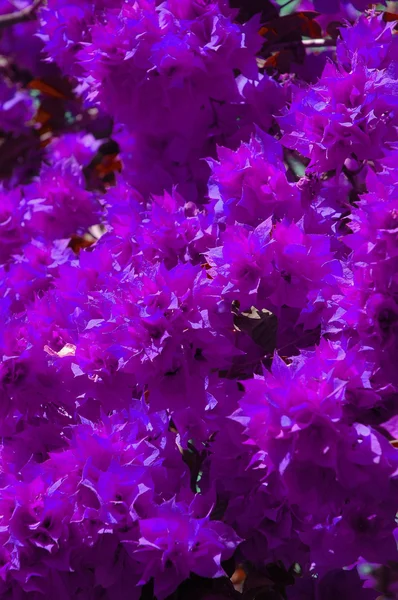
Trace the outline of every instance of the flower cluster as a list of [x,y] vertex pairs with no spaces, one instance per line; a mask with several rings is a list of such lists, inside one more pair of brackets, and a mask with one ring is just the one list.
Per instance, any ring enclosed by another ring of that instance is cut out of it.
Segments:
[[[242,3],[224,0],[46,0],[26,20],[27,1],[0,1],[0,16],[22,11],[0,41],[0,141],[6,151],[0,160],[0,486],[0,597],[5,599],[158,600],[225,600],[230,599],[311,600],[395,598],[398,530],[398,376],[395,363],[398,350],[398,54],[395,17],[371,11],[358,15],[367,5],[362,0],[288,3],[302,12],[277,17],[281,2]],[[327,60],[316,38],[317,54],[307,53],[296,23],[310,40],[339,17],[342,23],[325,45],[337,44]],[[276,70],[286,45],[296,50],[291,73]]]

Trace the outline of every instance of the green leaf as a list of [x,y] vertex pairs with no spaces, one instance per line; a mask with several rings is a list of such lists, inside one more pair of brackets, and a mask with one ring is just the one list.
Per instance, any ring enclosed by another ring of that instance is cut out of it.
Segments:
[[299,5],[300,0],[277,0],[278,5],[281,7],[280,16],[284,16],[290,14],[295,11],[296,7]]

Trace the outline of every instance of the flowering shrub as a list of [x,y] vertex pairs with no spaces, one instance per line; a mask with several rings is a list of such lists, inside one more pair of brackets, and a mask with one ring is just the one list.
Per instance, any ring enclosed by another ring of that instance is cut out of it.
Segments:
[[0,1],[0,141],[0,299],[2,314],[0,337],[0,597],[5,599],[158,600],[313,600],[398,598],[398,368],[398,36],[394,3],[369,9],[365,0],[263,1],[187,0]]

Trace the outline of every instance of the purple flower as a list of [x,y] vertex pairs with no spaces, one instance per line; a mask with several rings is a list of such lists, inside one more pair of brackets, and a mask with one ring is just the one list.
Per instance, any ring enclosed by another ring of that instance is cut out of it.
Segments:
[[248,430],[261,447],[267,448],[268,441],[280,437],[309,426],[315,414],[331,420],[338,419],[342,409],[342,404],[346,382],[333,377],[332,373],[327,369],[323,370],[318,361],[318,356],[314,354],[306,359],[299,356],[291,366],[287,365],[277,354],[273,359],[272,374],[266,372],[263,376],[257,376],[245,383],[245,395],[240,403],[244,415],[247,416]]
[[99,205],[93,195],[84,189],[82,170],[75,158],[68,158],[52,166],[43,166],[40,177],[37,182],[31,184],[26,190],[26,208],[24,218],[28,227],[35,232],[43,233],[50,239],[68,238],[77,233],[83,233],[90,226],[96,224],[99,219]]
[[[339,62],[349,71],[356,61],[360,61],[370,68],[385,69],[388,71],[395,68],[396,60],[396,56],[394,52],[397,42],[393,35],[393,24],[385,23],[380,15],[368,17],[361,16],[355,24],[351,27],[344,27],[340,29],[342,39],[337,46],[337,54]],[[372,44],[368,44],[368,40],[372,40]]]
[[256,135],[252,137],[249,143],[244,143],[235,151],[223,147],[218,148],[218,154],[219,162],[208,159],[212,170],[209,187],[209,195],[215,202],[215,213],[220,221],[232,223],[236,221],[255,226],[272,215],[277,219],[285,216],[294,217],[300,214],[297,189],[288,183],[282,158],[281,146],[271,137],[257,129]]
[[208,264],[214,268],[214,272],[220,277],[224,285],[224,293],[228,292],[236,295],[241,292],[241,301],[245,302],[247,298],[256,294],[262,277],[271,273],[272,240],[271,236],[272,226],[271,219],[267,219],[251,232],[243,226],[228,227],[223,246],[210,250],[207,256]]
[[396,142],[394,125],[396,100],[394,91],[394,81],[386,70],[370,69],[357,60],[348,73],[341,66],[328,63],[319,82],[310,90],[298,90],[294,96],[290,112],[279,120],[285,135],[282,139],[283,145],[296,150],[310,159],[309,171],[329,171],[335,169],[339,170],[347,158],[354,157],[360,160],[381,160],[387,153],[388,146]]
[[330,251],[330,243],[328,237],[319,235],[305,234],[300,226],[295,224],[289,224],[285,221],[276,225],[272,234],[273,242],[273,258],[275,287],[271,299],[275,305],[280,306],[284,304],[294,307],[304,307],[307,296],[311,289],[320,289],[335,285],[336,279],[341,273],[341,266]]
[[5,131],[15,134],[19,134],[27,131],[28,122],[33,119],[35,112],[35,104],[33,100],[26,91],[19,90],[15,87],[7,85],[3,80],[0,86],[0,103],[1,109],[0,128]]
[[141,583],[146,583],[153,575],[155,579],[155,596],[161,600],[174,590],[179,583],[188,578],[191,572],[204,577],[213,577],[222,576],[224,572],[221,566],[221,561],[230,557],[238,543],[239,539],[232,529],[218,521],[210,521],[208,515],[196,515],[194,506],[188,506],[172,500],[158,507],[152,517],[140,520],[140,536],[136,556],[144,567]]
[[[2,156],[0,202],[0,598],[111,600],[175,597],[214,600],[239,596],[229,576],[248,570],[241,589],[243,600],[260,596],[309,600],[374,598],[377,592],[393,596],[397,547],[397,353],[398,349],[397,38],[391,16],[374,10],[356,19],[364,0],[287,3],[283,9],[301,13],[279,19],[273,2],[233,2],[237,11],[225,0],[98,0],[75,2],[48,0],[25,22],[2,25],[0,103]],[[0,0],[0,15],[28,7],[28,0]],[[335,49],[328,44],[338,21],[341,26]],[[288,73],[270,69],[285,60]],[[327,39],[327,52],[313,36]]]

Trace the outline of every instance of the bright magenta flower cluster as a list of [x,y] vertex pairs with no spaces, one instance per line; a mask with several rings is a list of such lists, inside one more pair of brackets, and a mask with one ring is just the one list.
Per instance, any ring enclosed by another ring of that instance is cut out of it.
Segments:
[[[278,73],[270,59],[262,64],[265,9],[247,19],[225,0],[46,0],[38,8],[35,20],[9,26],[1,39],[0,136],[6,151],[0,161],[0,302],[2,311],[0,381],[0,595],[1,599],[160,600],[255,600],[367,600],[397,597],[398,421],[398,44],[395,20],[373,10],[359,15],[367,2],[314,1],[314,8],[333,16],[308,14],[325,28],[343,14],[335,49],[309,51],[299,38],[284,40],[304,52],[290,73]],[[10,1],[0,1],[1,14],[12,13]],[[282,3],[264,2],[272,16]]]

